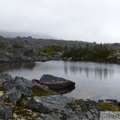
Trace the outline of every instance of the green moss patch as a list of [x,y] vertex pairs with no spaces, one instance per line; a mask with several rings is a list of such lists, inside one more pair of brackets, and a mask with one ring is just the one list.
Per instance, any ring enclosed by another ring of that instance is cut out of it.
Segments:
[[101,110],[105,110],[116,111],[120,111],[120,107],[119,107],[113,103],[101,102],[97,104],[96,103],[96,107]]
[[76,101],[68,102],[66,105],[66,107],[70,107],[70,108],[76,105],[82,105],[86,102],[79,100],[74,100]]
[[35,117],[39,117],[42,115],[40,113],[34,112],[32,110],[21,108],[23,107],[14,107],[13,110],[14,114],[13,115],[13,120],[31,120],[35,118]]
[[45,96],[54,95],[57,93],[50,91],[48,91],[40,87],[36,86],[35,86],[31,88],[28,88],[32,90],[34,94],[31,96],[29,96],[22,94],[21,97],[16,103],[17,106],[22,106],[24,103],[25,105],[25,103],[28,99],[29,97],[38,96]]
[[35,87],[30,88],[33,92],[35,97],[36,96],[44,96],[55,95],[57,93],[50,91],[49,91],[37,86],[33,86]]
[[24,48],[24,46],[16,43],[13,45],[13,48],[17,48],[16,49],[20,48]]

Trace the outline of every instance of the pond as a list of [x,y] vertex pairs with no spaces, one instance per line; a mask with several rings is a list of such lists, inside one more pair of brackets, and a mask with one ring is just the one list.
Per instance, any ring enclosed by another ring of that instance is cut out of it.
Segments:
[[119,97],[120,89],[120,65],[116,64],[97,63],[91,62],[80,62],[62,61],[49,61],[45,62],[38,62],[32,63],[14,64],[0,65],[0,72],[4,73],[8,73],[12,75],[13,77],[18,76],[26,78],[30,80],[34,79],[40,79],[43,74],[49,74],[68,79],[75,82],[76,83],[75,87],[76,87],[73,91],[67,94],[66,95],[66,96],[70,96],[77,99],[91,99],[95,100],[102,99],[116,99],[120,101],[120,95]]

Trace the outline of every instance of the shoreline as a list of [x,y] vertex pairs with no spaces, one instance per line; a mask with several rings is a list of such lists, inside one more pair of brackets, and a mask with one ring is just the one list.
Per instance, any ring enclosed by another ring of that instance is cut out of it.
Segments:
[[13,61],[0,61],[0,64],[11,63],[28,63],[37,62],[41,62],[54,61],[65,61],[68,62],[66,61],[71,62],[90,62],[95,63],[99,63],[103,64],[101,63],[110,64],[120,64],[120,63],[115,62],[111,62],[99,61],[86,61],[72,60],[67,60],[63,58],[57,58],[59,59],[55,59],[41,60],[34,60],[36,61],[27,60]]

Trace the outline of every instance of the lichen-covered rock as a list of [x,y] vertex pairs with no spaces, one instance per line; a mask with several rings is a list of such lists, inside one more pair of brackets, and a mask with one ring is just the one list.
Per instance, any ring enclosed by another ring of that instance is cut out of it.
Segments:
[[40,82],[40,84],[48,86],[49,88],[50,89],[56,91],[63,90],[67,89],[65,90],[73,90],[75,87],[75,82],[69,81],[71,80],[67,80],[63,78],[62,78],[47,74],[46,74],[42,76],[39,82]]
[[70,102],[74,100],[73,98],[69,98],[64,96],[58,95],[54,95],[52,96],[48,96],[34,97],[29,100],[24,106],[29,109],[31,109],[35,111],[44,113],[48,113],[52,111],[61,110],[63,109],[67,102]]
[[2,104],[0,104],[0,119],[3,120],[8,120],[12,118],[13,113],[12,112],[12,108],[9,107]]

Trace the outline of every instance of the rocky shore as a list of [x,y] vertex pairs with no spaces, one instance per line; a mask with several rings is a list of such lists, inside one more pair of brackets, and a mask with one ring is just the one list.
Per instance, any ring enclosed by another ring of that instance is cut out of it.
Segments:
[[[90,46],[94,46],[98,44],[94,43],[90,43],[81,41],[68,41],[62,40],[44,39],[37,39],[30,37],[19,37],[19,36],[15,38],[5,38],[1,36],[0,37],[0,63],[16,63],[27,62],[42,61],[42,62],[50,60],[71,60],[71,57],[64,57],[62,56],[64,51],[69,49],[66,48],[71,48],[84,47],[88,45]],[[107,44],[109,47],[113,48],[118,51],[118,53],[115,54],[115,59],[116,61],[116,56],[118,56],[118,60],[119,62],[119,51],[120,45],[112,44]],[[76,58],[75,60],[80,60]]]
[[51,51],[51,50],[49,51],[48,49],[48,53],[45,51],[44,50],[45,47],[52,46],[56,46],[62,48],[72,46],[79,46],[83,45],[83,46],[87,44],[87,42],[77,41],[67,41],[61,40],[43,39],[37,39],[30,37],[19,37],[19,36],[15,38],[5,38],[1,36],[0,37],[0,63],[11,63],[15,62],[16,63],[27,62],[42,61],[42,62],[50,60],[57,60],[62,59],[61,56],[62,51],[55,51],[54,56]]
[[[39,79],[41,80],[32,79],[34,80],[28,80],[22,77],[18,77],[12,78],[12,76],[8,74],[0,74],[0,119],[3,120],[98,120],[100,117],[100,111],[119,111],[120,109],[120,103],[115,100],[99,100],[98,102],[90,100],[84,100],[80,99],[78,100],[64,96],[65,95],[58,92],[65,89],[70,89],[75,87],[75,83],[69,80],[65,80],[65,79],[50,75],[44,75]],[[52,84],[53,86],[58,85],[56,86],[60,85],[59,90],[54,87],[48,86]]]

